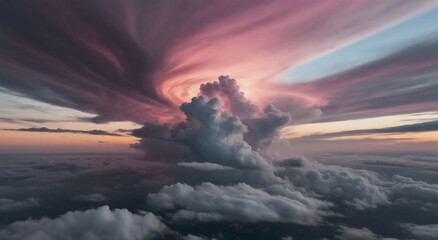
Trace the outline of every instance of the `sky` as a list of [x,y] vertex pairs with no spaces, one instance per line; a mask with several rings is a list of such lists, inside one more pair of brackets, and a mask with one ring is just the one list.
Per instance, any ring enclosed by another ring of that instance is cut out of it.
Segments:
[[[0,97],[2,106],[0,114],[1,129],[0,151],[7,152],[44,149],[44,151],[107,151],[113,149],[129,151],[129,144],[137,140],[128,136],[79,136],[73,133],[41,133],[12,131],[4,129],[39,128],[43,127],[82,130],[102,130],[114,132],[120,129],[134,129],[146,121],[175,122],[184,118],[177,110],[180,104],[199,94],[200,84],[216,80],[221,75],[227,75],[237,80],[246,97],[262,107],[271,104],[292,114],[293,120],[284,130],[284,138],[337,131],[395,126],[414,121],[419,122],[436,118],[437,103],[435,74],[438,10],[434,1],[425,1],[420,4],[411,2],[387,1],[370,4],[366,1],[323,3],[316,4],[300,1],[251,3],[240,0],[237,5],[228,1],[207,4],[199,1],[168,3],[157,3],[138,1],[123,3],[119,1],[101,2],[56,3],[50,1],[45,4],[30,3],[20,4],[4,3],[1,28],[1,60]],[[387,134],[360,137],[385,139],[385,144],[397,145],[402,142],[428,142],[438,140],[430,132],[414,135],[408,132],[391,134],[390,138],[409,139],[389,141]],[[332,151],[338,151],[342,145],[333,145]],[[344,128],[330,129],[336,123]],[[39,141],[34,141],[35,136],[42,136]],[[383,143],[375,142],[376,148]]]
[[[3,180],[0,184],[0,212],[7,212],[0,219],[0,239],[59,239],[66,236],[76,239],[193,239],[431,239],[437,234],[438,184],[437,166],[438,120],[438,1],[378,0],[335,1],[263,0],[183,1],[123,0],[33,1],[0,1],[0,170]],[[372,214],[388,217],[380,227],[373,219]],[[53,227],[70,220],[67,228]],[[402,208],[408,209],[409,217],[403,217]],[[132,223],[128,229],[125,221]]]

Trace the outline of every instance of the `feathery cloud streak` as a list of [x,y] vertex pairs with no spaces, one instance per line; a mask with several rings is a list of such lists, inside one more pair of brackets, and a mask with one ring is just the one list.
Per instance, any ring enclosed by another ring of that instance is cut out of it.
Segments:
[[[36,100],[97,114],[94,122],[125,120],[141,123],[146,120],[177,121],[183,116],[174,116],[173,111],[196,92],[200,83],[210,81],[218,75],[218,69],[240,79],[251,100],[257,103],[265,98],[279,95],[275,88],[267,88],[272,83],[281,81],[283,72],[299,63],[321,55],[395,23],[433,6],[434,2],[390,1],[377,1],[371,4],[367,1],[334,1],[326,2],[286,1],[191,1],[161,2],[149,1],[86,1],[64,2],[43,0],[39,1],[2,2],[0,8],[0,86]],[[283,94],[294,97],[305,108],[326,104],[327,99],[315,94],[303,94],[291,91]]]
[[4,130],[13,131],[32,132],[37,132],[56,133],[75,133],[84,134],[97,135],[116,136],[122,136],[122,135],[115,133],[108,132],[103,130],[79,130],[63,129],[59,128],[55,129],[45,128],[47,127],[43,127],[39,128],[30,128],[10,129],[1,129]]

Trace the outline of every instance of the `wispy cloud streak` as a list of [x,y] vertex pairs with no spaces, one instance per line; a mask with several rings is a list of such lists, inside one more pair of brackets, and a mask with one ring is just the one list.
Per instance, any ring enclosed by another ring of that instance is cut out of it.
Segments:
[[408,113],[436,110],[438,102],[438,84],[436,80],[438,76],[438,57],[435,53],[438,48],[438,39],[434,37],[419,42],[386,57],[338,74],[307,83],[291,85],[286,91],[282,85],[283,92],[296,92],[306,96],[317,96],[320,103],[316,105],[323,113],[314,121],[332,121]]
[[55,133],[73,133],[84,134],[97,135],[116,136],[122,136],[122,135],[115,133],[108,132],[103,130],[79,130],[63,129],[59,128],[55,129],[45,128],[47,127],[43,127],[39,128],[29,128],[9,129],[1,129],[3,130],[12,131],[31,132],[36,132]]
[[[165,1],[83,1],[66,2],[42,1],[1,1],[0,9],[0,86],[32,99],[99,115],[92,121],[99,122],[130,120],[141,124],[146,120],[177,121],[182,118],[173,114],[179,105],[197,92],[199,84],[215,79],[219,72],[226,73],[241,80],[243,88],[253,102],[258,103],[268,97],[279,95],[277,91],[267,91],[269,83],[281,81],[286,70],[293,66],[343,46],[433,6],[435,2],[389,1],[333,1],[327,2],[295,1],[176,1],[171,4]],[[320,96],[299,94],[305,106],[320,104]],[[286,96],[298,96],[292,90]]]
[[371,134],[375,134],[398,133],[421,132],[438,131],[438,121],[430,121],[428,122],[418,123],[414,124],[410,124],[393,127],[382,128],[372,129],[367,129],[357,130],[345,131],[329,133],[321,134],[313,134],[300,137],[306,139],[317,139],[330,138],[346,136],[360,135]]

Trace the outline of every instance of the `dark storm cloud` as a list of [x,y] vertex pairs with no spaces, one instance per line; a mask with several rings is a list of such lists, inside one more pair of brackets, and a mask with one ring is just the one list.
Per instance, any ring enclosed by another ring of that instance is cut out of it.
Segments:
[[383,133],[381,134],[390,133],[400,133],[419,132],[438,131],[438,121],[430,121],[428,122],[410,124],[393,127],[382,128],[378,129],[372,129],[356,130],[336,132],[332,133],[320,134],[314,134],[301,137],[302,138],[319,139],[324,138],[328,138],[346,136],[352,136],[366,134],[374,134]]
[[119,239],[130,240],[136,240],[151,239],[161,235],[169,230],[160,219],[151,213],[144,213],[136,214],[132,213],[126,209],[116,209],[112,210],[107,206],[97,208],[84,211],[72,211],[53,219],[47,218],[43,218],[36,220],[31,219],[15,222],[0,229],[0,237],[3,239],[17,240],[26,239],[44,239],[48,240],[69,239],[117,240]]
[[56,128],[58,129],[52,129],[44,127],[40,127],[42,128],[30,128],[10,129],[3,129],[1,130],[13,131],[32,132],[38,132],[57,133],[73,133],[84,134],[97,135],[116,136],[122,136],[122,135],[115,133],[108,132],[103,130],[75,130]]

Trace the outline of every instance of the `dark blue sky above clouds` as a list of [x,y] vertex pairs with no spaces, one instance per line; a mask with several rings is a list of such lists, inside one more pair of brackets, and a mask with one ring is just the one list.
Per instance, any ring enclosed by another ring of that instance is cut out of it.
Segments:
[[113,0],[73,1],[27,0],[0,2],[0,239],[56,240],[61,239],[101,240],[184,239],[188,240],[211,239],[370,239],[429,240],[438,237],[438,131],[437,30],[438,2],[434,1],[271,1],[125,1]]

